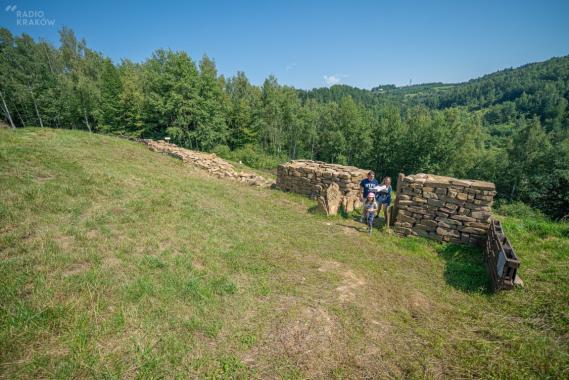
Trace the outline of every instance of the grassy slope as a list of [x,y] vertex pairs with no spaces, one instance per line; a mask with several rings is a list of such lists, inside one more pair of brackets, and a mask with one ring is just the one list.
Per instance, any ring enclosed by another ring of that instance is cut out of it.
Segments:
[[31,129],[0,132],[0,377],[102,377],[115,378],[184,377],[331,378],[373,377],[454,378],[564,378],[568,373],[569,229],[566,225],[504,217],[505,226],[523,264],[524,289],[489,295],[480,252],[416,239],[400,239],[380,232],[369,238],[346,219],[329,219],[306,212],[314,203],[296,195],[238,185],[208,177],[167,156],[152,153],[136,143],[81,132]]

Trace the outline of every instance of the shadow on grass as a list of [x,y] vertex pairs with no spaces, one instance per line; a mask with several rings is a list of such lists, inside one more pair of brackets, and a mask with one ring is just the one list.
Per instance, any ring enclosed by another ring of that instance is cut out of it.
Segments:
[[[312,206],[307,209],[307,212],[311,214],[316,214],[325,215],[325,212],[320,208],[318,204]],[[339,208],[337,216],[344,219],[350,219],[350,218],[355,220],[352,214],[353,213],[348,213],[341,207]],[[359,216],[358,219],[359,221]]]
[[[385,218],[382,216],[376,215],[373,222],[373,227],[379,230],[384,230],[387,228]],[[364,226],[366,226],[366,221],[361,218],[360,214],[347,214],[345,218],[359,223],[363,225]]]
[[441,245],[439,253],[441,257],[445,260],[446,265],[444,275],[448,284],[464,292],[468,292],[491,293],[491,282],[485,266],[482,249],[478,247],[469,247],[451,244]]
[[311,214],[319,214],[324,215],[324,212],[320,209],[318,204],[312,206],[307,209],[307,212]]
[[365,232],[367,231],[367,227],[365,224],[361,224],[361,226],[357,226],[351,225],[346,224],[336,223],[337,226],[340,226],[345,228],[352,229],[358,232]]

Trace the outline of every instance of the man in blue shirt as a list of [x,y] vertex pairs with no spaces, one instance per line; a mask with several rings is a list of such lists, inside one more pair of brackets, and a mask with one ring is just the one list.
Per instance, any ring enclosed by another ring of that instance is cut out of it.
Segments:
[[[375,193],[375,188],[379,186],[379,185],[378,181],[374,178],[376,174],[372,171],[368,171],[367,178],[363,179],[360,183],[360,187],[362,194],[362,202],[365,202],[369,193],[371,192]],[[364,213],[362,210],[362,214],[359,222],[363,222]]]
[[376,193],[375,188],[379,186],[379,185],[378,181],[374,178],[375,176],[374,171],[369,171],[367,177],[360,182],[360,187],[362,191],[363,200],[367,199],[367,195],[371,192]]

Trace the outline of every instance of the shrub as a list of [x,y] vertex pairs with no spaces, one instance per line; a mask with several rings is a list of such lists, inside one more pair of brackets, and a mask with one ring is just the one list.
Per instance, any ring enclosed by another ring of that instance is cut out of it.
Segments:
[[286,156],[274,156],[266,153],[260,148],[249,144],[235,150],[231,151],[229,147],[225,145],[219,145],[214,148],[212,152],[225,159],[233,161],[240,161],[251,168],[260,169],[274,169],[281,163],[287,161]]
[[496,209],[497,213],[506,216],[514,217],[524,219],[529,219],[527,218],[536,219],[543,219],[546,217],[539,210],[531,208],[530,206],[524,203],[520,202],[512,202],[510,203],[503,201],[498,203]]
[[563,222],[557,222],[553,221],[539,210],[532,208],[526,204],[521,202],[508,203],[504,202],[498,204],[496,208],[496,212],[501,215],[511,217],[507,223],[509,231],[515,232],[521,235],[536,237],[543,239],[553,236],[563,238],[569,237],[569,223]]
[[225,159],[230,159],[231,152],[230,148],[226,145],[216,145],[212,150],[212,152],[221,157]]
[[277,167],[281,162],[286,161],[286,158],[272,156],[264,152],[260,149],[255,147],[252,145],[245,145],[245,146],[235,151],[236,159],[251,167],[259,169],[272,169]]

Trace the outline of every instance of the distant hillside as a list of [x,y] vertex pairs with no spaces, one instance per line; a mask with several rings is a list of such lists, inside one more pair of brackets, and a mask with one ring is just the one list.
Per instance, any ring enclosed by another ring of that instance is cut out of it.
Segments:
[[493,73],[462,83],[453,83],[447,84],[440,82],[420,84],[408,86],[381,85],[368,90],[342,85],[335,85],[329,88],[320,88],[304,92],[303,96],[321,101],[338,101],[344,96],[350,96],[355,100],[367,106],[389,103],[415,105],[420,104],[439,109],[458,106],[466,106],[473,110],[488,108],[491,115],[486,119],[490,124],[509,120],[518,113],[529,117],[538,116],[544,122],[554,122],[567,117],[566,113],[569,96],[569,55],[558,58],[553,58],[543,62],[533,63],[516,68],[510,68]]

